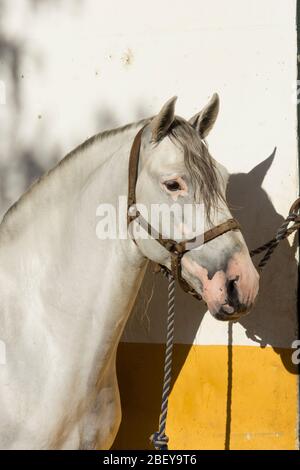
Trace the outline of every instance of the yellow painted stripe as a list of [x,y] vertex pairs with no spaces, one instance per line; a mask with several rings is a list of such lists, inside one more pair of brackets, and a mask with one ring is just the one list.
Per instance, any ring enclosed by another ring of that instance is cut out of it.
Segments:
[[[203,346],[175,345],[174,356],[173,386],[170,398],[167,432],[170,438],[169,449],[283,449],[297,449],[297,381],[296,368],[291,363],[291,351],[287,349],[262,348],[247,346],[235,346],[230,350],[225,346]],[[164,346],[157,344],[120,343],[117,364],[123,416],[122,423],[113,449],[150,449],[149,437],[157,428],[160,406],[164,352]],[[233,365],[228,369],[228,363]]]

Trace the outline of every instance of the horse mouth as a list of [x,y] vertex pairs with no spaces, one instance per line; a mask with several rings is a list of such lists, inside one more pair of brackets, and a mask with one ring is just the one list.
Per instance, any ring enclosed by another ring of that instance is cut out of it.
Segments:
[[222,307],[221,308],[218,312],[212,314],[214,318],[215,318],[220,321],[236,321],[243,317],[249,313],[251,309],[251,305],[250,307],[243,304],[239,306],[238,310],[234,311],[231,314],[226,307],[226,309]]
[[237,314],[233,315],[223,314],[219,312],[212,316],[216,319],[220,321],[226,322],[227,321],[238,321],[236,320],[240,319],[241,315]]

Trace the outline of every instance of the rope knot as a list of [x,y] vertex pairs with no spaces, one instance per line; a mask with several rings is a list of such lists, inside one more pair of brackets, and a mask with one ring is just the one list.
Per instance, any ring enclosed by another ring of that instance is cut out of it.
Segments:
[[150,439],[154,446],[156,450],[168,450],[168,445],[169,437],[164,434],[161,435],[159,432],[155,432],[150,438]]

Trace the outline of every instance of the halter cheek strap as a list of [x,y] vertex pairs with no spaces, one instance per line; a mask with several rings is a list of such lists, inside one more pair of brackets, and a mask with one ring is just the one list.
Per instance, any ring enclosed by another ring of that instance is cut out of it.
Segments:
[[[232,230],[240,230],[240,226],[236,219],[232,218],[208,230],[200,236],[187,240],[179,242],[172,239],[165,238],[161,233],[156,231],[144,218],[136,209],[136,186],[138,175],[139,158],[140,152],[142,134],[145,127],[144,125],[139,131],[135,137],[131,148],[129,160],[128,183],[127,221],[128,229],[131,222],[135,220],[138,224],[162,246],[171,254],[171,270],[164,266],[159,265],[160,269],[174,276],[177,280],[184,291],[190,294],[201,301],[202,297],[182,278],[182,265],[181,261],[184,254],[192,250],[186,248],[187,243],[193,244],[193,248],[198,247]],[[136,244],[136,241],[133,236],[133,240]]]

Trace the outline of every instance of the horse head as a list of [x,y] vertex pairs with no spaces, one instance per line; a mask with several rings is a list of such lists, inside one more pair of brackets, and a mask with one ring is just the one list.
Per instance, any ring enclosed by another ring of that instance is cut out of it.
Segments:
[[[203,298],[213,316],[219,320],[235,320],[249,312],[257,296],[259,276],[251,260],[247,246],[241,233],[237,228],[222,231],[206,243],[198,244],[193,247],[192,240],[207,233],[216,227],[223,226],[232,217],[226,201],[226,190],[228,174],[225,168],[211,157],[205,140],[216,120],[219,109],[219,96],[215,93],[208,104],[197,114],[188,121],[175,115],[175,107],[176,97],[170,99],[161,110],[142,130],[139,154],[139,165],[135,189],[138,211],[160,238],[190,241],[180,259],[181,276],[188,285]],[[172,265],[172,254],[139,224],[136,218],[132,223],[135,242],[145,257],[171,269]]]

